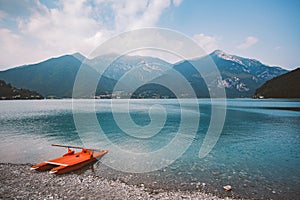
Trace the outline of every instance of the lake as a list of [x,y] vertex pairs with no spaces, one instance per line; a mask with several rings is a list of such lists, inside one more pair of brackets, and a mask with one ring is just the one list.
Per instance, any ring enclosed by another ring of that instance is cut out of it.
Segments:
[[[220,196],[228,196],[240,198],[298,199],[300,194],[300,100],[286,99],[220,99],[213,102],[209,99],[163,99],[127,100],[123,99],[103,100],[74,100],[73,105],[71,99],[55,100],[0,101],[0,142],[1,146],[0,157],[0,162],[19,163],[35,163],[56,157],[65,152],[64,148],[51,147],[52,143],[75,145],[84,145],[88,147],[98,147],[111,150],[99,161],[103,164],[96,165],[95,173],[110,178],[122,178],[129,183],[142,183],[147,186],[155,188],[189,190],[200,190],[206,192],[211,192]],[[203,157],[199,156],[200,149],[204,147],[208,129],[211,133],[207,147],[212,150]],[[229,184],[234,188],[230,193],[223,191],[223,186]],[[220,134],[216,134],[218,128],[222,128]],[[219,119],[214,122],[212,115]],[[225,116],[223,123],[221,114]]]

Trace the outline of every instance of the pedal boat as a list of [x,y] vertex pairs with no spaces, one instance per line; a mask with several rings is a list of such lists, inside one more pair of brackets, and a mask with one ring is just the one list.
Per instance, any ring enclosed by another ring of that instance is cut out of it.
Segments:
[[68,152],[66,153],[61,157],[57,158],[47,161],[42,162],[32,166],[30,170],[42,171],[46,171],[50,170],[49,173],[58,175],[71,172],[79,169],[97,161],[98,159],[107,153],[108,153],[108,150],[106,150],[98,151],[100,150],[82,148],[81,152],[79,152],[75,153],[75,151],[70,149],[71,148],[80,148],[82,147],[77,147],[58,145],[54,145],[52,146],[68,147]]

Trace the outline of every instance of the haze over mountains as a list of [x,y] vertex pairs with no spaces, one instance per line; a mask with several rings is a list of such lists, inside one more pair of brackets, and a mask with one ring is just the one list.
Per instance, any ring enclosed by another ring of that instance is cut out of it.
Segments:
[[[0,80],[3,80],[19,88],[24,88],[36,91],[45,96],[72,97],[73,86],[78,71],[81,65],[86,68],[86,84],[83,88],[89,88],[89,80],[100,78],[96,92],[90,91],[89,96],[81,96],[88,97],[111,94],[117,84],[117,94],[125,97],[129,97],[133,94],[133,98],[151,98],[155,97],[160,98],[171,98],[175,95],[163,85],[153,83],[164,83],[176,87],[180,97],[191,97],[184,85],[180,84],[177,77],[179,73],[192,87],[197,97],[219,96],[213,92],[221,88],[225,88],[226,96],[230,98],[235,97],[252,97],[256,89],[268,80],[288,72],[288,71],[279,67],[273,67],[265,65],[258,61],[253,59],[249,59],[227,54],[223,51],[217,50],[207,56],[187,61],[182,61],[173,65],[158,58],[139,56],[122,56],[110,64],[111,58],[116,55],[105,55],[90,59],[86,59],[80,54],[67,55],[51,59],[35,64],[18,67],[6,70],[0,72]],[[210,67],[212,61],[215,63],[222,77],[217,77],[217,70]],[[201,74],[196,70],[194,66],[200,66],[201,70]],[[100,76],[99,72],[105,68],[106,70]]]

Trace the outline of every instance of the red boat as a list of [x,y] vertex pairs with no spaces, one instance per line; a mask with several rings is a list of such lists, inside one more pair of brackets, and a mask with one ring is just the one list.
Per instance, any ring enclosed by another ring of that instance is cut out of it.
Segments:
[[[67,147],[69,152],[65,153],[62,157],[57,158],[47,161],[42,162],[31,167],[31,170],[42,171],[50,170],[50,173],[57,174],[62,174],[70,172],[79,169],[92,163],[97,161],[97,159],[98,159],[107,153],[108,153],[108,150],[88,149],[82,147],[70,146],[52,144],[52,146]],[[70,149],[71,148],[76,148],[83,149],[79,152],[75,153],[75,151]]]

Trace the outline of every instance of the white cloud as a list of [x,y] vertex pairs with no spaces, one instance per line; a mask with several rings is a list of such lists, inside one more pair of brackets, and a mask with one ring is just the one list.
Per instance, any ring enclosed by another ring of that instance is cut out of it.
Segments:
[[158,1],[154,0],[153,1],[143,0],[134,0],[130,1],[124,0],[118,1],[113,1],[112,5],[115,15],[115,26],[116,30],[121,31],[144,27],[149,27],[154,26],[157,22],[163,10],[170,6],[170,0],[162,0]]
[[182,3],[182,0],[173,0],[173,4],[177,7]]
[[252,36],[248,36],[243,43],[237,46],[238,49],[247,49],[249,48],[258,42],[258,39]]
[[[171,0],[163,0],[159,1],[153,0],[134,0],[130,1],[122,0],[115,1],[111,0],[64,0],[58,1],[55,7],[49,8],[44,5],[37,0],[33,1],[28,1],[26,6],[26,15],[18,17],[16,13],[7,13],[12,6],[7,6],[7,10],[0,11],[1,18],[14,18],[18,25],[18,29],[12,29],[0,27],[0,53],[0,68],[3,68],[35,62],[51,57],[69,53],[80,52],[87,55],[102,42],[114,35],[121,32],[137,28],[155,26],[159,19],[163,11],[171,5]],[[173,1],[175,6],[180,4],[180,1]]]
[[218,40],[217,38],[213,36],[209,36],[202,33],[201,34],[197,34],[193,36],[194,41],[198,43],[198,45],[202,48],[207,52],[209,53],[217,49],[218,49],[218,43],[217,45]]
[[20,35],[13,33],[11,30],[3,28],[1,29],[0,30],[0,68],[2,65],[4,69],[5,68],[18,65],[22,65],[27,63],[31,63],[39,61],[47,57],[52,56],[53,56],[52,52],[47,51],[36,43],[33,43],[30,39],[26,37],[21,37]]
[[67,53],[69,52],[80,51],[84,53],[88,53],[99,42],[104,39],[107,30],[102,28],[96,20],[90,17],[92,13],[92,7],[86,4],[85,0],[78,0],[74,1],[68,0],[64,0],[59,5],[59,9],[50,9],[40,4],[39,8],[45,12],[34,12],[29,19],[25,21],[20,19],[19,25],[21,32],[25,35],[33,37],[32,39],[36,41],[47,49],[57,50],[55,52]]

